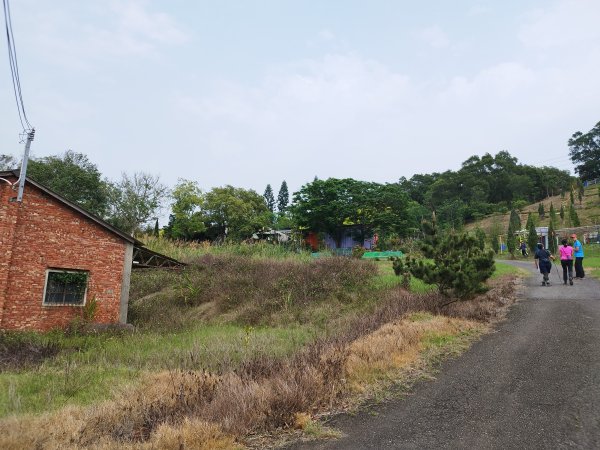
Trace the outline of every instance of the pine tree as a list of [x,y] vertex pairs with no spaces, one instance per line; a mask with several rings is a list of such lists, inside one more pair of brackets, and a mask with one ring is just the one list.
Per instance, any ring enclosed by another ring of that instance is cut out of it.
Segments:
[[281,185],[278,195],[277,200],[277,209],[280,214],[285,212],[289,203],[289,196],[288,187],[286,181],[284,180]]
[[539,203],[538,210],[539,217],[543,219],[545,216],[545,211],[543,203]]
[[491,276],[495,269],[493,257],[493,251],[484,251],[484,239],[466,233],[451,231],[440,237],[434,216],[432,222],[423,222],[424,239],[421,248],[425,259],[413,260],[409,258],[405,261],[394,261],[394,269],[397,275],[403,275],[407,268],[413,276],[422,280],[429,284],[435,284],[443,295],[450,295],[458,299],[469,298],[486,290],[485,281]]
[[159,237],[159,222],[157,217],[155,224],[153,234],[155,237]]
[[570,194],[570,204],[574,204],[575,200],[574,202],[574,196],[573,189],[571,189]]
[[266,188],[263,195],[264,198],[268,208],[271,212],[274,212],[275,205],[275,201],[273,191],[270,184],[267,184]]

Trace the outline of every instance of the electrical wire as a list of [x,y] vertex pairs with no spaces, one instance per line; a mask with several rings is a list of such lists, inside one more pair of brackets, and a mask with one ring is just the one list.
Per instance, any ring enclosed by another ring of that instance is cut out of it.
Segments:
[[20,80],[16,50],[12,24],[10,10],[9,0],[3,0],[3,7],[5,22],[5,27],[9,58],[9,65],[10,67],[14,94],[18,112],[19,118],[24,134],[26,134],[33,128],[30,123],[27,117],[24,104]]

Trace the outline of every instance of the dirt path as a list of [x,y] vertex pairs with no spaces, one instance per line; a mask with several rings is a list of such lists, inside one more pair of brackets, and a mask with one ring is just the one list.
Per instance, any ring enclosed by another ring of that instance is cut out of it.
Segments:
[[[541,275],[537,274],[524,280],[523,299],[512,307],[506,320],[458,359],[446,363],[436,381],[420,384],[408,398],[391,402],[353,416],[339,416],[328,424],[344,432],[344,437],[336,441],[296,444],[292,449],[437,449],[441,448],[510,449],[600,448],[600,282],[590,278],[575,282],[575,286],[564,286],[555,271],[551,275],[552,287],[541,287]],[[534,271],[533,263],[514,261],[515,265]]]

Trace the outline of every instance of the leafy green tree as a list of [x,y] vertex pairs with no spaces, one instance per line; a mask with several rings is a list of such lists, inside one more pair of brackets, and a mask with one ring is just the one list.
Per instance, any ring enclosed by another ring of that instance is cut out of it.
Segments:
[[424,258],[416,260],[409,259],[405,262],[401,260],[394,261],[395,274],[402,275],[407,266],[411,274],[427,283],[436,285],[440,293],[459,299],[469,298],[478,293],[485,292],[485,281],[491,276],[495,269],[492,251],[484,251],[484,240],[463,232],[450,231],[441,235],[438,231],[434,215],[432,222],[423,222],[424,239],[421,248]]
[[180,179],[171,192],[171,212],[168,225],[165,229],[165,236],[172,239],[177,239],[190,240],[198,238],[206,229],[202,212],[203,198],[202,192],[197,183],[198,182]]
[[121,180],[110,187],[110,206],[109,221],[115,226],[133,235],[141,230],[144,225],[157,216],[168,193],[167,187],[162,184],[157,176],[138,171],[131,176],[123,173]]
[[538,208],[538,214],[541,219],[543,219],[545,217],[545,213],[544,204],[540,202]]
[[20,164],[18,160],[11,155],[4,154],[0,154],[0,170],[4,171],[5,170],[9,170],[18,169]]
[[533,251],[536,247],[538,240],[538,235],[536,230],[535,223],[530,212],[528,219],[527,226],[528,233],[527,244],[531,254],[533,254]]
[[[278,193],[277,202],[277,210],[280,214],[286,211],[289,204],[289,196],[288,187],[286,181],[284,180],[281,185]],[[316,176],[315,179],[316,181]]]
[[359,181],[351,179],[337,179],[331,178],[326,180],[316,180],[303,186],[294,196],[294,203],[292,207],[292,214],[299,227],[313,231],[327,233],[331,236],[340,244],[344,225],[353,225],[359,229],[363,235],[376,231],[382,234],[394,233],[400,235],[406,235],[411,227],[415,227],[417,223],[412,213],[417,209],[410,209],[411,203],[401,186],[397,183],[383,185],[375,183]]
[[568,141],[569,153],[571,160],[575,166],[575,170],[581,179],[586,180],[594,179],[600,177],[600,122],[598,122],[590,131],[584,134],[579,131],[575,132]]
[[204,195],[203,210],[207,228],[207,237],[215,239],[227,239],[237,241],[248,238],[255,232],[270,225],[271,215],[262,196],[252,190],[248,190],[227,185],[227,186],[214,188]]
[[90,212],[104,218],[109,211],[109,183],[104,181],[96,165],[89,161],[86,155],[69,150],[62,155],[49,156],[36,159],[29,159],[27,174],[28,176]]
[[266,188],[263,195],[264,198],[268,209],[273,213],[275,208],[275,201],[273,191],[270,184],[267,184]]

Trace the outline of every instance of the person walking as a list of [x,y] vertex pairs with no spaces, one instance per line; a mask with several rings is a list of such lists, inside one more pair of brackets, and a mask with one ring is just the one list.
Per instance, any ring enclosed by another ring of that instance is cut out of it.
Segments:
[[540,270],[540,272],[543,276],[542,286],[550,285],[549,276],[550,271],[552,266],[551,259],[554,259],[554,257],[549,251],[545,249],[542,243],[538,243],[537,246],[534,257],[534,261],[536,268]]
[[567,239],[563,239],[562,244],[559,248],[561,265],[563,270],[563,279],[565,286],[567,283],[567,275],[568,277],[569,285],[573,285],[573,258],[574,250],[572,246],[568,245]]
[[583,247],[581,243],[577,238],[577,236],[574,232],[571,236],[573,240],[573,245],[575,261],[574,267],[575,269],[575,279],[583,279],[585,276],[583,265],[584,254]]
[[527,247],[525,241],[521,241],[520,247],[521,253],[522,251],[522,256],[524,257],[528,256]]

